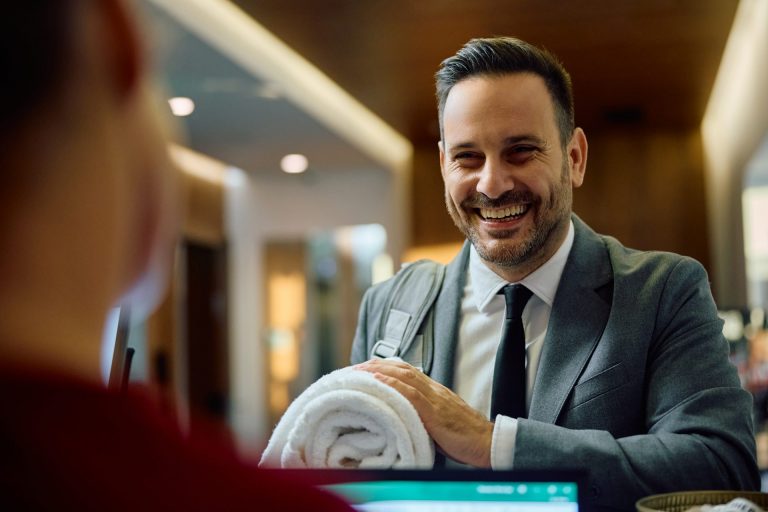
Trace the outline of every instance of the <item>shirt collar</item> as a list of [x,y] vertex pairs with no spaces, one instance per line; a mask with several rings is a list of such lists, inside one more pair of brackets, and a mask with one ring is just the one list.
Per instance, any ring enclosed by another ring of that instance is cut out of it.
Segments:
[[[553,256],[533,272],[519,282],[525,286],[550,307],[552,307],[556,291],[569,254],[572,248],[575,234],[573,222],[571,220],[566,238]],[[473,299],[479,311],[483,312],[500,289],[509,283],[490,269],[479,256],[473,244],[470,248],[469,267],[469,280]]]

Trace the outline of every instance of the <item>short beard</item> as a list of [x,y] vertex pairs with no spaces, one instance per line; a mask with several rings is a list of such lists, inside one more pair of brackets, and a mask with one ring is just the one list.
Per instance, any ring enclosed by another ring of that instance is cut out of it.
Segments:
[[[548,204],[543,206],[541,198],[536,199],[528,192],[509,191],[496,199],[491,199],[482,194],[478,193],[462,202],[461,207],[465,212],[472,209],[498,207],[515,202],[529,202],[535,210],[534,225],[531,233],[518,244],[505,244],[493,249],[483,244],[474,225],[463,221],[447,192],[445,198],[447,210],[456,226],[472,244],[481,258],[486,261],[503,268],[515,268],[536,258],[560,226],[570,218],[572,202],[572,193],[567,163],[563,163],[560,182],[550,195]],[[513,236],[515,231],[498,232],[496,239],[501,240]]]

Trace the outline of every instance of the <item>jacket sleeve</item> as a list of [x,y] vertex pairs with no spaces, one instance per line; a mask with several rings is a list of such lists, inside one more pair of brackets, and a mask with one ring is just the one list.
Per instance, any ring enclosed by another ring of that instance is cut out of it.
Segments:
[[[623,405],[643,408],[645,431],[639,434],[620,438],[602,430],[579,430],[526,419],[519,419],[514,454],[514,469],[525,469],[580,466],[589,468],[591,477],[590,499],[599,510],[633,510],[635,501],[649,494],[696,489],[759,489],[760,480],[755,457],[751,395],[741,388],[735,369],[728,360],[728,348],[710,291],[705,270],[696,262],[685,257],[671,268],[661,291],[656,313],[656,321],[649,342],[643,387],[644,403]],[[608,414],[623,414],[620,409]]]

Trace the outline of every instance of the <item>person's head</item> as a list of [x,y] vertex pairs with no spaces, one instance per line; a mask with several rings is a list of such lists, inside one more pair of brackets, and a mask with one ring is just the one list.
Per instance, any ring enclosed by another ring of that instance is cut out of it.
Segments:
[[572,187],[581,186],[586,165],[587,145],[583,130],[575,128],[573,100],[570,77],[554,56],[525,42],[511,38],[472,39],[453,56],[443,61],[436,77],[438,112],[441,129],[440,156],[448,211],[457,226],[473,244],[482,258],[500,273],[516,279],[522,278],[552,256],[566,235],[572,204]]
[[169,266],[176,233],[175,180],[167,158],[166,132],[158,98],[150,91],[138,25],[128,0],[32,0],[9,3],[0,19],[0,65],[5,77],[0,83],[0,234],[4,250],[0,252],[0,304],[17,312],[16,319],[4,315],[0,323],[0,335],[19,330],[17,323],[29,322],[26,311],[33,307],[52,325],[59,323],[81,328],[83,333],[99,335],[106,310],[134,290],[147,274],[163,275],[157,269]]

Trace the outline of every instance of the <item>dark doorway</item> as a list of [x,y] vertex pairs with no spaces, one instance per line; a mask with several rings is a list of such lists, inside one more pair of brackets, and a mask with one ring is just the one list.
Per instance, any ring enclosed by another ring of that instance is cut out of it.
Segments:
[[192,429],[196,428],[195,413],[202,413],[212,419],[226,422],[229,410],[229,371],[227,334],[226,273],[226,246],[210,246],[188,241],[185,244],[185,271],[186,297],[183,321],[186,342],[187,370],[187,388],[189,404],[193,413],[191,425]]

